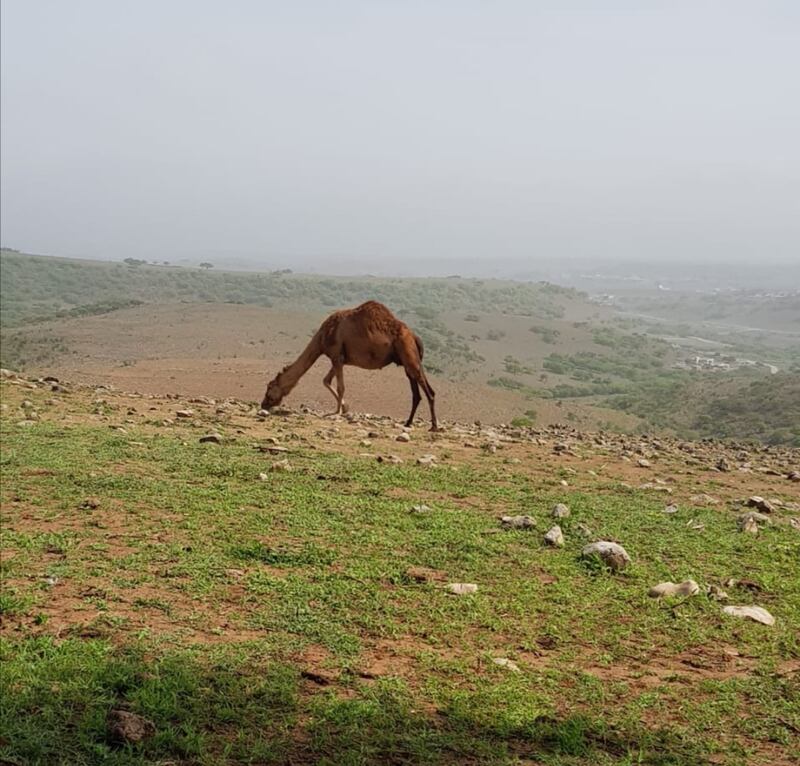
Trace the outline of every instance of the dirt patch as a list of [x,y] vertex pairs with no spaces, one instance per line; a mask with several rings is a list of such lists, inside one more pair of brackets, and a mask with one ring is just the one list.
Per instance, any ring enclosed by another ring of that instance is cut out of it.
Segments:
[[625,683],[634,691],[647,690],[663,684],[693,684],[705,680],[727,680],[735,678],[746,678],[751,674],[756,664],[754,659],[741,656],[735,647],[721,645],[717,647],[699,646],[676,655],[668,656],[652,656],[644,663],[616,663],[609,665],[590,664],[579,669],[604,681]]

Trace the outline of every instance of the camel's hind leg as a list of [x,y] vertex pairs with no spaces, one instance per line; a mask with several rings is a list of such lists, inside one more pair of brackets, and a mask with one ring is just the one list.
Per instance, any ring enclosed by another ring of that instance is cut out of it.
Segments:
[[428,401],[431,415],[432,426],[430,430],[435,432],[440,430],[435,412],[435,392],[428,382],[424,372],[420,369],[420,376],[419,384],[424,392]]
[[395,347],[397,355],[403,365],[412,387],[412,413],[406,425],[411,425],[418,404],[419,388],[424,393],[428,401],[431,415],[432,426],[431,431],[439,431],[435,410],[435,392],[428,382],[422,367],[417,345],[413,337],[410,333],[407,337],[399,339]]
[[412,424],[419,404],[421,400],[420,388],[418,382],[410,375],[408,375],[409,382],[411,387],[412,397],[412,405],[410,414],[405,424],[406,427],[410,427]]

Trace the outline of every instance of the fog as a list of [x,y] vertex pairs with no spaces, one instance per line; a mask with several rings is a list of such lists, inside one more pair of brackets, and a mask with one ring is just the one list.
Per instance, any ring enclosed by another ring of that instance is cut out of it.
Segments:
[[390,272],[427,262],[491,271],[499,265],[561,260],[714,263],[793,263],[800,258],[800,9],[796,2],[452,2],[141,2],[3,0],[2,13],[2,244],[31,252],[114,259],[132,256],[176,262],[210,259],[217,265]]

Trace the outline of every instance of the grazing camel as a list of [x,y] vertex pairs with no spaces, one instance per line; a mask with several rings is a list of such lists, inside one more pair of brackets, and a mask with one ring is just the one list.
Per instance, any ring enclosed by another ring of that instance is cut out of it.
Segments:
[[[336,415],[345,411],[343,365],[351,365],[366,369],[381,369],[392,363],[403,366],[411,386],[412,406],[406,425],[411,425],[421,399],[420,388],[424,392],[429,404],[433,431],[439,430],[434,405],[435,394],[426,377],[422,367],[423,347],[421,339],[403,322],[396,318],[386,306],[375,301],[368,301],[355,308],[336,311],[325,320],[296,361],[282,369],[268,385],[261,407],[266,410],[279,404],[321,355],[326,355],[333,365],[322,381],[337,401]],[[337,383],[337,391],[331,386],[334,376]]]

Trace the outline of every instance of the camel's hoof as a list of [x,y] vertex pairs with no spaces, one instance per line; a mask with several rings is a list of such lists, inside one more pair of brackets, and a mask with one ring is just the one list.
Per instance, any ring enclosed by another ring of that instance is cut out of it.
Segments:
[[342,402],[341,414],[347,414],[350,410],[349,406]]
[[445,429],[441,426],[437,426],[435,427],[431,427],[430,430],[431,433],[443,433]]

